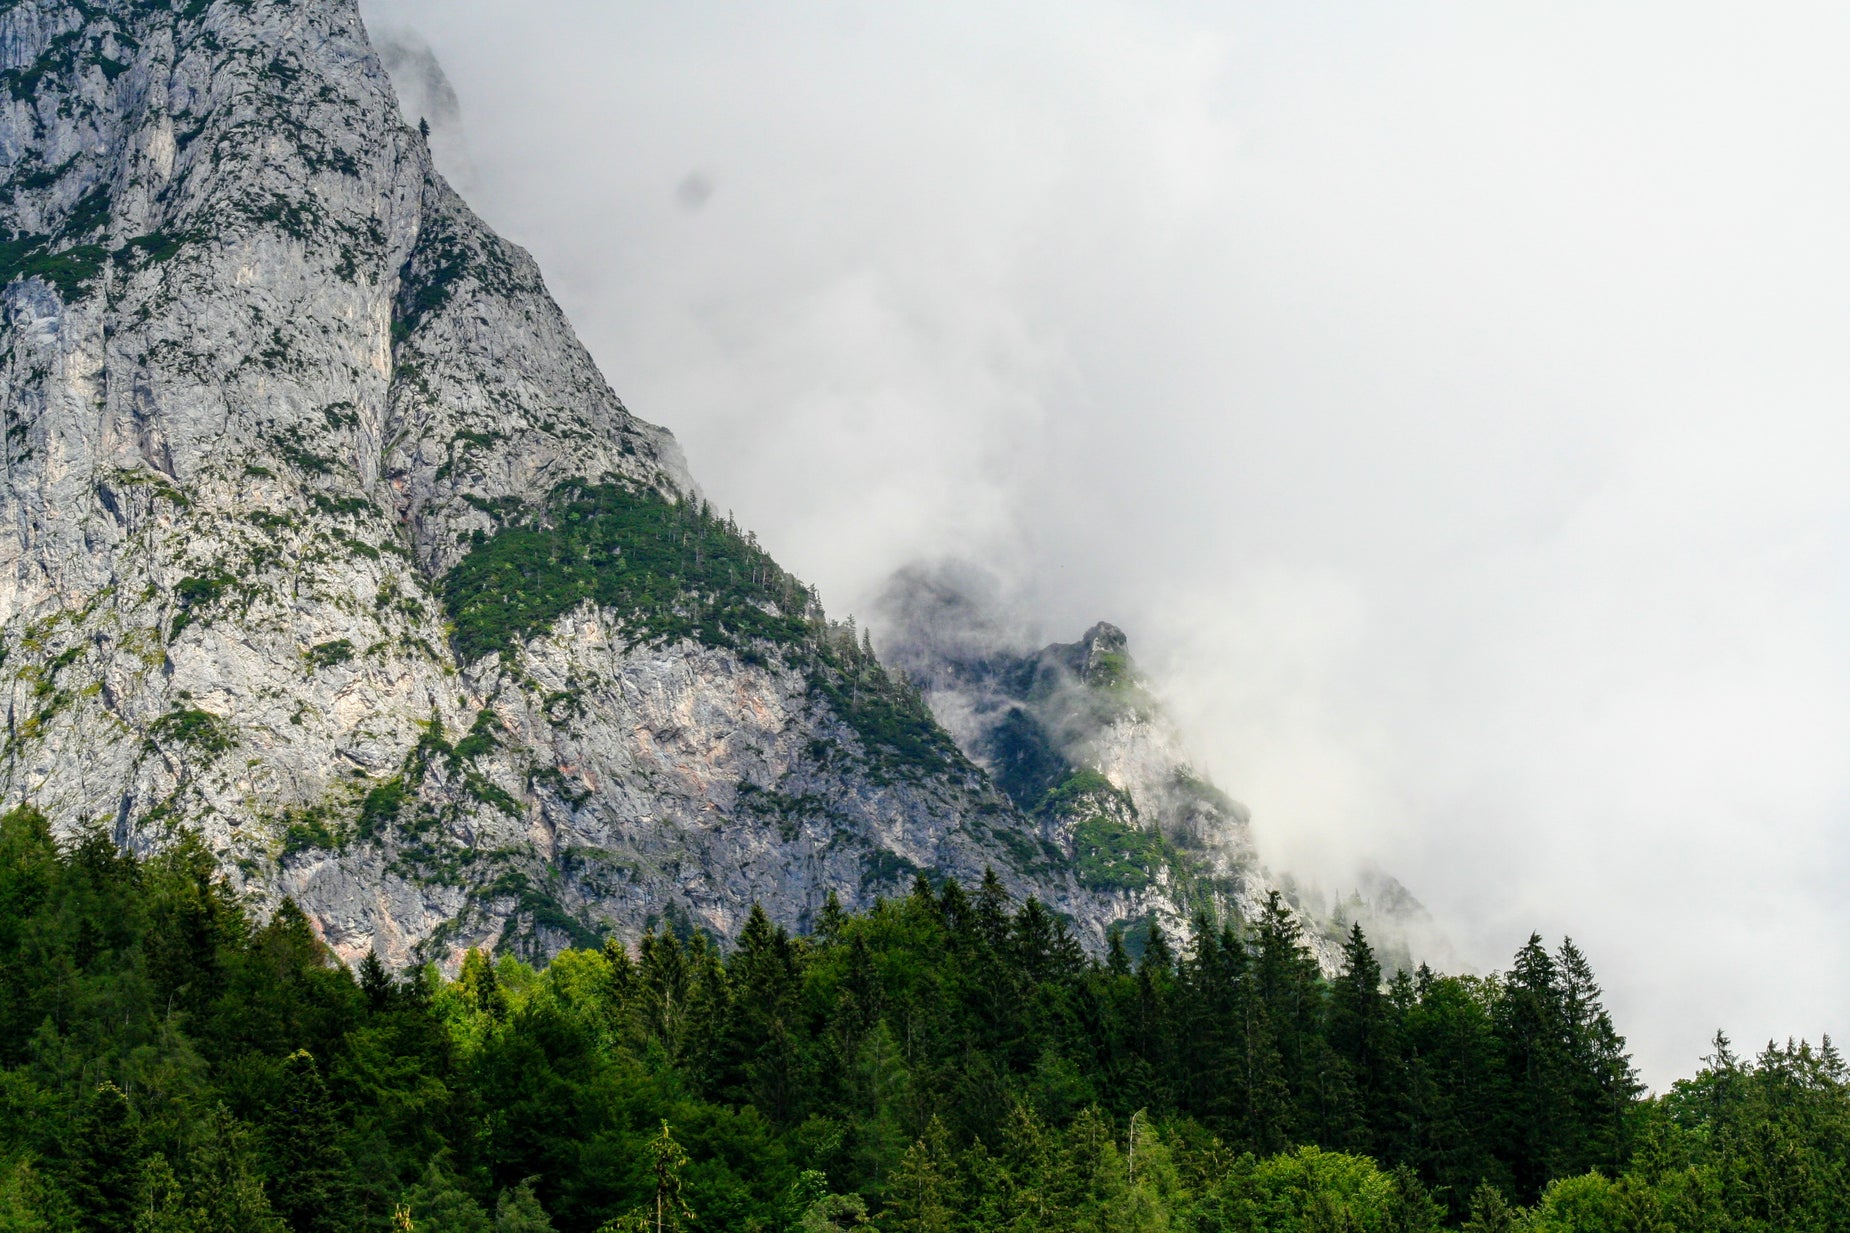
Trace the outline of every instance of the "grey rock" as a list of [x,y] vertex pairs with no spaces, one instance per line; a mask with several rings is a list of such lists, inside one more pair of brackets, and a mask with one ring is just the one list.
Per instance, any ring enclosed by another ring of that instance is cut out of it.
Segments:
[[[1187,899],[1166,881],[1127,892],[1078,877],[1072,818],[1030,818],[925,720],[924,754],[895,745],[855,709],[864,695],[902,715],[911,697],[802,598],[768,606],[809,632],[780,644],[650,633],[632,614],[584,601],[495,653],[460,659],[442,581],[490,536],[549,517],[549,494],[573,481],[694,502],[694,485],[671,434],[632,416],[594,367],[527,254],[484,227],[437,174],[422,135],[404,122],[352,1],[196,0],[173,9],[121,0],[23,0],[0,14],[0,224],[11,236],[0,292],[0,621],[6,713],[0,792],[44,810],[62,836],[99,825],[143,853],[195,829],[259,906],[293,896],[341,957],[454,963],[468,946],[507,946],[537,957],[607,935],[629,938],[671,917],[730,935],[755,901],[801,927],[834,891],[850,909],[904,889],[918,871],[974,882],[992,867],[1013,894],[1040,896],[1094,949],[1113,924],[1152,915],[1177,923]],[[1165,739],[1134,725],[1098,737],[1098,760],[1150,809]],[[1239,848],[1240,817],[1210,811],[1180,822]]]

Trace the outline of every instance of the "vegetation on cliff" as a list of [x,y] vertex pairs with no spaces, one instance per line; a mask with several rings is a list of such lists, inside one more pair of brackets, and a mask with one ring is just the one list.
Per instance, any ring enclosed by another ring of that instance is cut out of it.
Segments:
[[460,659],[468,663],[495,652],[509,653],[521,640],[546,631],[573,608],[588,601],[616,615],[634,644],[667,644],[685,640],[736,651],[748,663],[773,655],[807,673],[811,690],[854,730],[870,753],[900,770],[933,771],[961,766],[963,759],[911,685],[888,674],[852,626],[827,623],[812,590],[778,566],[750,534],[693,497],[674,501],[653,490],[610,484],[570,483],[553,492],[542,509],[497,509],[504,521],[492,534],[478,533],[469,552],[439,583]]

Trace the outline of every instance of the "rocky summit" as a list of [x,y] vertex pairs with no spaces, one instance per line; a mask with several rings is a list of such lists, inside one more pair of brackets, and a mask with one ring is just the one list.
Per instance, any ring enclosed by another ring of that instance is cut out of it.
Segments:
[[567,945],[667,924],[734,936],[755,900],[787,925],[805,927],[833,891],[850,909],[903,890],[921,873],[976,882],[991,868],[1013,895],[1040,897],[1094,950],[1115,924],[1152,918],[1181,929],[1198,910],[1247,915],[1272,886],[1253,858],[1244,812],[1187,770],[1109,628],[989,673],[942,667],[989,708],[955,740],[905,674],[884,667],[865,635],[825,617],[818,597],[703,501],[669,432],[633,417],[599,373],[524,251],[488,230],[436,173],[424,135],[405,123],[352,0],[17,0],[0,21],[0,384],[5,474],[0,489],[0,665],[6,684],[4,797],[42,809],[62,837],[102,827],[125,849],[148,853],[194,830],[259,904],[292,897],[341,957],[452,964],[471,946],[545,956]]

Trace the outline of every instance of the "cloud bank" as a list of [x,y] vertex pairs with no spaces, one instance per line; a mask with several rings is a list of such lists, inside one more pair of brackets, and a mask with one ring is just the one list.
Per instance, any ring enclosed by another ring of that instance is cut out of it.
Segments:
[[1129,4],[618,6],[584,0],[371,0],[368,23],[416,30],[455,85],[456,115],[431,116],[439,158],[494,225],[535,252],[560,300],[632,409],[675,430],[704,486],[839,611],[867,609],[892,570],[918,558],[965,557],[1002,574],[1050,641],[1107,618],[1126,628],[1218,781],[1249,805],[1270,860],[1333,877],[1373,859],[1411,885],[1481,968],[1499,967],[1530,930],[1573,935],[1593,960],[1650,1081],[1690,1071],[1716,1025],[1743,1042],[1850,1027],[1850,416],[1849,165],[1837,153],[1850,87],[1838,61],[1850,10],[1801,2],[1753,11],[1706,3],[1133,6]]

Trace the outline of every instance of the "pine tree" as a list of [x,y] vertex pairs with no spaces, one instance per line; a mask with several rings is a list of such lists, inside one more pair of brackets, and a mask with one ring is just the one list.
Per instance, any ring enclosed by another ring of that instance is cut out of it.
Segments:
[[256,1156],[247,1129],[233,1117],[222,1103],[206,1118],[202,1134],[189,1159],[188,1185],[193,1233],[283,1233],[284,1225],[273,1211],[262,1184]]
[[836,891],[831,887],[817,921],[816,935],[825,942],[832,942],[838,939],[842,932],[847,917]]
[[539,1179],[534,1177],[523,1179],[515,1188],[502,1191],[497,1204],[493,1233],[554,1233],[554,1226],[535,1194],[535,1185]]
[[499,980],[492,958],[472,946],[464,955],[458,978],[458,984],[472,1008],[499,1018],[506,1013],[506,1005],[499,988]]
[[1404,1163],[1395,1167],[1390,1177],[1391,1190],[1382,1233],[1438,1233],[1444,1216],[1444,1208],[1435,1201],[1414,1170]]
[[1547,1181],[1575,1173],[1577,1128],[1574,1120],[1572,1034],[1561,970],[1543,946],[1539,935],[1533,934],[1515,956],[1497,1008],[1496,1027],[1504,1055],[1507,1090],[1502,1102],[1503,1138],[1501,1155],[1509,1163],[1519,1199],[1533,1200]]
[[1033,1230],[1069,1227],[1062,1222],[1068,1213],[1072,1183],[1056,1139],[1031,1106],[1019,1101],[1013,1103],[1003,1123],[996,1162],[1000,1165],[996,1206],[1001,1219],[998,1226]]
[[1234,955],[1229,955],[1222,947],[1232,936],[1203,917],[1195,922],[1193,945],[1179,968],[1176,1003],[1179,1036],[1188,1043],[1176,1061],[1181,1071],[1173,1076],[1179,1107],[1223,1135],[1230,1133],[1237,1101],[1230,1098],[1237,1082],[1240,1028],[1235,990],[1242,973]]
[[1132,968],[1131,962],[1123,942],[1123,934],[1121,928],[1114,927],[1109,932],[1107,938],[1107,954],[1105,962],[1105,969],[1115,976],[1128,976]]
[[987,866],[974,902],[977,927],[985,943],[993,950],[999,952],[1006,946],[1011,917],[1009,906],[1011,898],[993,869]]
[[1016,964],[1032,984],[1050,979],[1059,968],[1056,950],[1057,933],[1055,917],[1036,898],[1030,897],[1023,904],[1013,920],[1013,955]]
[[1512,1208],[1500,1189],[1487,1182],[1478,1187],[1471,1197],[1468,1217],[1461,1227],[1464,1233],[1516,1233],[1520,1226],[1520,1213]]
[[1349,1151],[1370,1152],[1376,1144],[1371,1129],[1381,1121],[1385,1112],[1387,1079],[1387,1002],[1381,990],[1381,969],[1359,923],[1353,925],[1343,947],[1343,966],[1330,992],[1328,1043],[1341,1068],[1333,1077],[1332,1112],[1326,1120],[1324,1141]]
[[137,1185],[133,1226],[134,1233],[191,1233],[193,1225],[181,1185],[166,1157],[158,1152],[143,1160]]
[[1275,1052],[1278,1068],[1276,1078],[1254,1074],[1252,1089],[1279,1084],[1292,1096],[1282,1123],[1270,1128],[1266,1148],[1279,1151],[1289,1143],[1308,1141],[1323,1119],[1322,1090],[1317,1081],[1322,1059],[1320,972],[1302,937],[1302,927],[1277,891],[1272,891],[1257,926],[1251,972],[1257,1001],[1252,1013],[1249,1049],[1256,1067],[1264,1065]]
[[1601,992],[1588,962],[1570,938],[1564,940],[1557,953],[1564,1027],[1567,1035],[1568,1093],[1573,1129],[1564,1171],[1571,1174],[1598,1167],[1616,1176],[1625,1155],[1625,1117],[1641,1088],[1624,1045],[1601,1001]]
[[789,1027],[800,982],[793,952],[784,930],[773,926],[760,905],[754,904],[728,969],[728,985],[731,1001],[725,1027],[728,1073],[750,1102],[775,1123],[788,1121],[794,1112],[800,1060]]
[[375,950],[369,950],[359,967],[359,984],[369,1011],[375,1014],[382,1013],[392,1005],[396,991],[395,986]]
[[949,1148],[949,1134],[941,1120],[934,1116],[928,1123],[925,1133],[908,1148],[894,1172],[887,1188],[887,1209],[881,1220],[882,1229],[897,1233],[951,1233],[954,1214],[960,1207],[954,1163]]
[[114,1083],[100,1084],[87,1098],[79,1115],[62,1185],[85,1229],[108,1230],[128,1229],[132,1223],[140,1171],[139,1135],[128,1099]]
[[492,1225],[489,1217],[478,1202],[458,1185],[445,1166],[445,1158],[437,1157],[428,1161],[419,1182],[406,1194],[396,1210],[395,1233],[405,1230],[415,1233],[491,1233]]
[[974,910],[969,898],[955,879],[946,879],[939,892],[939,914],[944,923],[952,945],[965,949],[971,939],[974,926]]
[[175,842],[145,865],[143,873],[149,884],[149,926],[143,938],[147,969],[158,1000],[173,1010],[202,1014],[225,988],[225,958],[245,942],[250,932],[237,896],[219,871],[216,857],[194,830],[182,830]]
[[1058,1183],[1048,1188],[1054,1228],[1062,1218],[1082,1227],[1092,1223],[1111,1227],[1110,1213],[1120,1205],[1127,1183],[1123,1157],[1116,1145],[1110,1121],[1096,1105],[1081,1110],[1067,1130],[1063,1165],[1055,1174]]
[[280,1098],[270,1109],[263,1128],[269,1148],[272,1205],[294,1233],[328,1233],[345,1227],[351,1215],[347,1181],[351,1166],[339,1142],[339,1126],[327,1088],[312,1055],[300,1049],[284,1061],[280,1078]]
[[620,1008],[627,1009],[635,992],[638,979],[638,969],[627,947],[615,937],[606,939],[601,951],[608,967],[609,977],[606,995],[609,1004],[614,1011]]
[[1138,965],[1140,973],[1147,971],[1167,975],[1171,972],[1175,961],[1175,953],[1159,923],[1153,918],[1147,922],[1144,952]]

